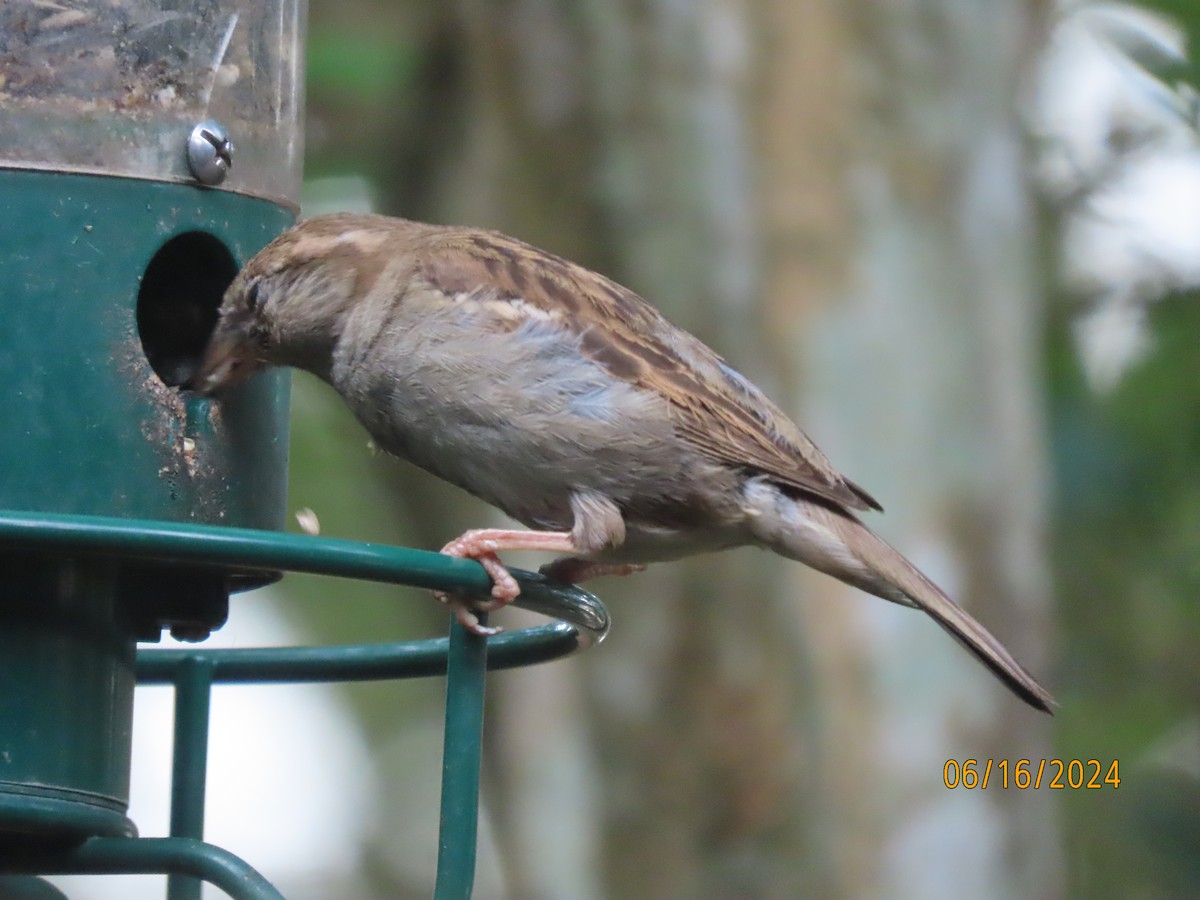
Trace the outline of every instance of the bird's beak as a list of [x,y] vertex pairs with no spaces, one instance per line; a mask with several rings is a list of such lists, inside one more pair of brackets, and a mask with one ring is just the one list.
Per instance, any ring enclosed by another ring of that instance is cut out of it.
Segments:
[[244,340],[220,333],[219,329],[210,340],[197,370],[183,387],[204,396],[210,396],[222,392],[243,382],[264,366]]

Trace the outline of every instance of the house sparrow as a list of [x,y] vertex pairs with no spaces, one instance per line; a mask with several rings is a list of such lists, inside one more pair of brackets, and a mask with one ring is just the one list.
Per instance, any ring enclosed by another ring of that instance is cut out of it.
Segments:
[[[333,386],[379,446],[471,492],[534,530],[485,529],[466,532],[442,552],[480,561],[494,581],[489,609],[512,601],[520,590],[496,554],[508,550],[542,550],[564,554],[542,571],[571,583],[600,574],[631,571],[645,564],[746,544],[762,546],[887,600],[924,610],[1027,703],[1047,712],[1054,700],[987,631],[909,562],[858,520],[857,512],[882,509],[866,491],[837,472],[819,449],[762,392],[698,339],[672,324],[637,295],[594,272],[497,232],[430,225],[376,215],[338,214],[310,218],[280,235],[248,263],[225,293],[217,323],[191,387],[212,395],[267,365],[288,365],[308,370]],[[464,598],[445,598],[465,626],[486,634]]]

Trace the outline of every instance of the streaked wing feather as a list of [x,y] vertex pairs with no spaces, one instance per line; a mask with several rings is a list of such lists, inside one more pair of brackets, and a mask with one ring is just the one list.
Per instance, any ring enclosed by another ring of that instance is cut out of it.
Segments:
[[579,330],[581,351],[615,376],[668,398],[677,432],[703,454],[731,467],[762,474],[782,484],[852,509],[882,509],[866,491],[841,476],[818,448],[770,400],[699,340],[673,325],[639,296],[602,276],[566,260],[492,231],[443,232],[440,241],[431,245],[419,268],[422,278],[449,295],[469,295],[485,284],[495,288],[498,297],[508,297],[561,316],[565,326]]

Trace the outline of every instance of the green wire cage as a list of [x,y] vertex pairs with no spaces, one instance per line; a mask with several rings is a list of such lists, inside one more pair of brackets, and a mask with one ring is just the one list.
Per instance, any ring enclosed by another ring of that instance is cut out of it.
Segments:
[[[435,897],[469,897],[473,884],[485,671],[555,659],[602,640],[609,620],[601,603],[583,591],[517,571],[522,605],[559,621],[485,640],[452,623],[448,639],[350,646],[225,650],[136,648],[168,631],[199,642],[227,619],[230,594],[272,582],[287,570],[486,595],[491,583],[479,564],[428,552],[282,533],[286,499],[288,375],[264,372],[218,404],[179,392],[204,347],[225,287],[246,260],[295,219],[301,159],[303,0],[181,0],[168,11],[148,0],[133,0],[65,18],[54,5],[23,5],[0,13],[0,289],[4,300],[0,340],[0,657],[0,895],[60,898],[44,874],[167,873],[170,899],[198,898],[204,880],[241,899],[281,896],[249,863],[203,840],[209,708],[212,685],[447,677],[441,818]],[[169,836],[140,837],[128,813],[133,702],[139,684],[172,684],[176,710]]]

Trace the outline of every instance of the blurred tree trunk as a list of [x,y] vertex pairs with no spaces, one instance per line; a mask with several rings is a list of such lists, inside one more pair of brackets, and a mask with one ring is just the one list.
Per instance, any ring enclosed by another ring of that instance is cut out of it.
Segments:
[[[1041,41],[1045,4],[865,1],[841,8],[852,31],[853,55],[830,61],[830,75],[852,63],[859,72],[849,135],[852,170],[828,189],[842,190],[857,223],[849,279],[826,282],[796,304],[812,280],[777,264],[769,302],[783,338],[794,350],[802,421],[842,469],[874,491],[890,512],[873,525],[991,628],[1032,670],[1048,678],[1052,624],[1045,548],[1046,492],[1039,366],[1042,321],[1038,236],[1017,107]],[[861,594],[811,573],[795,571],[801,631],[817,654],[826,794],[822,805],[840,893],[851,896],[1053,896],[1061,885],[1060,854],[1049,795],[995,789],[968,799],[943,787],[940,774],[947,757],[1038,758],[1051,755],[1049,722],[1015,701],[924,617],[864,600]],[[796,207],[797,234],[823,221],[810,197]],[[785,110],[767,109],[768,128],[780,131]],[[801,140],[804,110],[794,109],[793,136]],[[819,89],[808,102],[825,104]]]
[[[498,227],[608,272],[715,346],[791,410],[840,467],[895,509],[879,528],[984,620],[1037,672],[1046,674],[1049,613],[1041,539],[1044,495],[1036,389],[1040,292],[1034,267],[1036,242],[1015,109],[1019,73],[1038,38],[1031,6],[927,0],[704,2],[461,0],[437,27],[459,54],[443,74],[460,80],[463,106],[449,109],[444,79],[431,115],[445,138],[425,173],[418,207],[394,193],[405,214]],[[576,661],[492,678],[488,777],[511,896],[1050,896],[1057,881],[1057,850],[1045,794],[948,792],[940,783],[947,756],[1050,756],[1045,721],[1017,705],[925,617],[859,594],[755,551],[740,551],[595,585],[616,619],[608,644]]]

